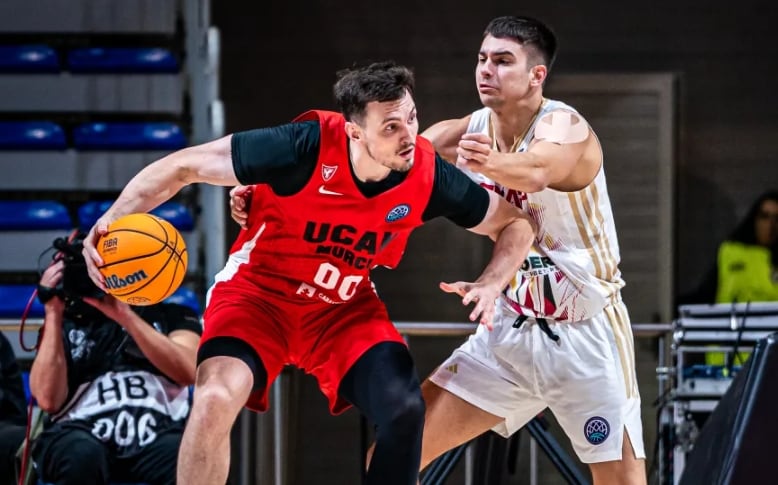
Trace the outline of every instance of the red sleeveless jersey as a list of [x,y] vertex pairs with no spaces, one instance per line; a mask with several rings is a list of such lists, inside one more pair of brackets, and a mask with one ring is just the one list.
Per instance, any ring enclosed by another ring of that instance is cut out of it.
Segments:
[[422,215],[429,201],[434,184],[435,154],[433,147],[425,138],[417,137],[413,164],[404,181],[387,191],[368,199],[359,190],[351,173],[344,117],[338,113],[323,111],[310,111],[296,118],[295,122],[319,120],[321,133],[319,155],[316,166],[309,181],[298,193],[287,196],[277,196],[268,185],[256,185],[252,198],[247,229],[242,231],[233,245],[227,266],[216,278],[216,283],[229,280],[238,284],[245,282],[291,300],[312,299],[334,304],[346,302],[358,291],[369,286],[369,270],[378,265],[395,267],[401,259],[410,231],[422,224]]

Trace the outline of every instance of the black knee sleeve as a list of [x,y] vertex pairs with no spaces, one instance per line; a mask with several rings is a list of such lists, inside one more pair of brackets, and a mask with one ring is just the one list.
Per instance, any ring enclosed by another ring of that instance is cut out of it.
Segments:
[[205,360],[211,357],[224,356],[233,357],[241,360],[247,364],[253,375],[253,382],[252,391],[265,388],[267,384],[267,371],[260,357],[254,349],[247,343],[235,337],[215,337],[203,343],[198,350],[197,361],[198,366]]

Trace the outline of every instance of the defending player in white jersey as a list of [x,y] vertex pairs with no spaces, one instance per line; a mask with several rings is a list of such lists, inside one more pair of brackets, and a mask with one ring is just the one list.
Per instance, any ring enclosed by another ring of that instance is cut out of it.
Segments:
[[596,484],[642,484],[646,482],[639,396],[634,366],[634,348],[628,313],[619,293],[624,284],[619,271],[619,248],[606,185],[602,151],[598,139],[584,118],[567,104],[543,98],[543,86],[557,50],[554,33],[541,22],[527,17],[500,17],[492,20],[485,30],[475,73],[483,108],[464,118],[440,122],[423,133],[443,156],[460,167],[476,181],[504,196],[508,201],[529,212],[538,224],[538,236],[527,260],[501,298],[492,332],[482,326],[426,380],[422,387],[427,408],[421,464],[426,467],[435,457],[491,429],[508,437],[547,407],[555,414],[581,460],[589,465]]

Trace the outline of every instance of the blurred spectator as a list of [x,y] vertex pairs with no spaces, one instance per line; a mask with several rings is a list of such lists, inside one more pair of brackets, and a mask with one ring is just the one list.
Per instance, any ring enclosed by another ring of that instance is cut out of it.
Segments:
[[778,191],[770,191],[761,195],[755,202],[744,219],[726,240],[719,245],[716,264],[696,291],[680,299],[679,303],[728,303],[778,301]]
[[[33,456],[39,476],[45,482],[57,484],[105,484],[109,482],[142,482],[154,485],[175,483],[177,453],[190,404],[190,385],[194,382],[196,349],[201,331],[198,315],[189,307],[165,303],[143,307],[131,307],[110,296],[95,297],[100,292],[75,294],[62,284],[64,269],[70,265],[58,260],[43,273],[39,286],[39,296],[45,307],[44,332],[30,375],[30,386],[39,406],[51,416],[34,447]],[[89,281],[82,265],[83,273],[76,276],[83,281]]]
[[0,332],[0,485],[14,485],[15,467],[14,457],[24,438],[26,426],[26,407],[25,396],[21,374],[11,345],[6,336]]
[[[679,304],[694,303],[715,303],[778,302],[778,191],[770,191],[761,195],[754,203],[746,216],[727,239],[719,245],[716,264],[706,277],[697,291],[679,300]],[[735,355],[730,355],[723,352],[708,352],[703,356],[707,365],[729,367],[736,364],[742,364],[748,359],[750,352],[739,352]]]

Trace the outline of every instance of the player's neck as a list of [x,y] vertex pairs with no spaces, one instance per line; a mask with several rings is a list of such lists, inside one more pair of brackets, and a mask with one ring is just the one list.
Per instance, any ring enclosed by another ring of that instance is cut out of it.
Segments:
[[372,157],[367,150],[357,143],[349,142],[348,146],[349,156],[352,174],[359,180],[363,182],[376,182],[384,179],[390,174],[391,169],[381,164]]
[[490,119],[491,128],[492,132],[491,135],[500,151],[505,152],[514,151],[526,135],[542,108],[544,99],[541,93],[537,93],[537,95],[522,100],[515,104],[498,108],[492,108],[492,113]]

